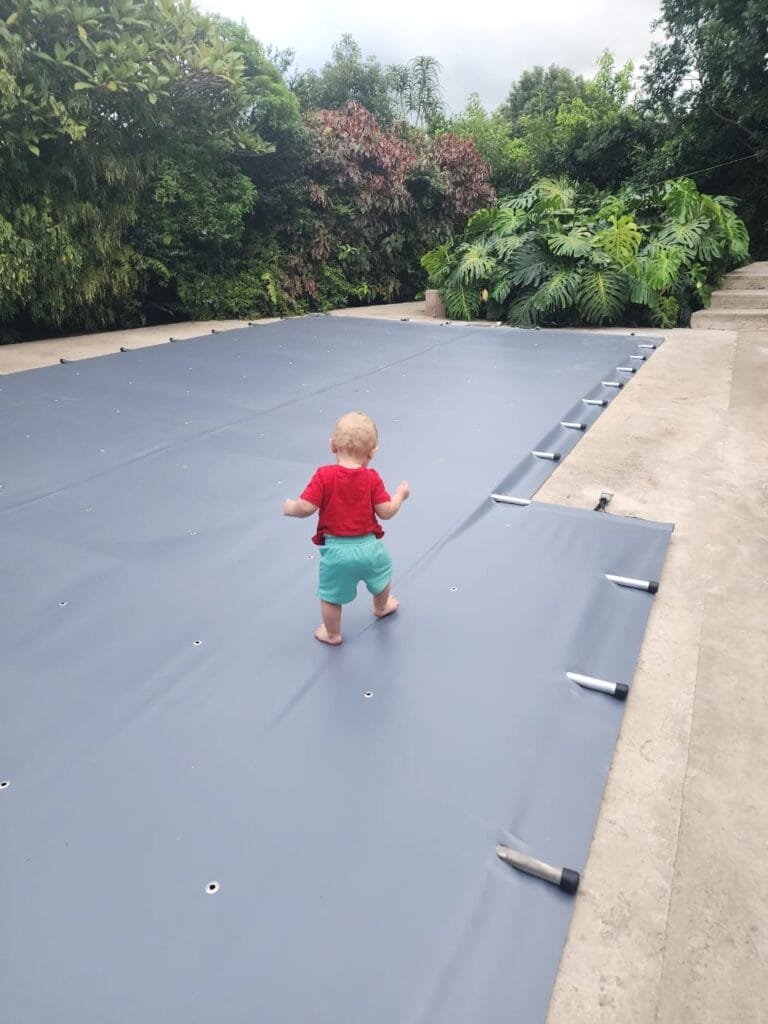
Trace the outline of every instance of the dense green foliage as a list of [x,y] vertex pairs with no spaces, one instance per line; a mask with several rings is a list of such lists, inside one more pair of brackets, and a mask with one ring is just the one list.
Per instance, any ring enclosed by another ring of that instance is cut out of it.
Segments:
[[714,192],[725,192],[739,197],[740,209],[748,225],[755,257],[768,258],[768,190],[765,186],[768,149],[768,0],[662,0],[659,24],[667,32],[667,41],[653,46],[646,70],[646,94],[638,104],[654,114],[658,146],[643,172],[648,180],[695,171],[699,187]]
[[[158,281],[170,283],[179,261],[215,258],[242,233],[244,215],[254,204],[254,185],[232,157],[252,158],[272,148],[262,136],[254,106],[270,100],[270,89],[255,76],[244,77],[243,60],[232,41],[191,7],[166,0],[124,0],[96,6],[20,0],[9,14],[7,0],[0,0],[2,46],[0,80],[0,321],[32,331],[35,325],[94,326],[140,320],[142,293]],[[262,61],[262,74],[283,91],[288,108],[297,106],[266,61]]]
[[[424,248],[461,227],[472,210],[493,198],[486,165],[466,142],[432,141],[423,131],[382,129],[372,114],[346,100],[353,91],[344,77],[353,73],[367,102],[376,107],[377,68],[361,62],[352,40],[337,48],[326,91],[337,81],[336,112],[301,112],[299,101],[263,48],[242,25],[201,15],[188,0],[117,0],[108,4],[60,3],[55,0],[0,0],[0,338],[5,340],[55,329],[78,329],[195,317],[259,316],[413,294],[423,283],[418,260]],[[418,58],[400,70],[400,93],[392,88],[389,72],[381,93],[381,115],[390,123],[395,99],[413,124],[423,123],[436,96],[436,67],[430,58]],[[457,165],[455,147],[460,147],[464,166]]]
[[445,111],[439,79],[441,68],[435,58],[425,55],[417,56],[405,64],[384,67],[372,54],[364,59],[359,45],[348,33],[332,48],[332,59],[326,63],[320,72],[310,70],[296,75],[290,84],[305,111],[340,108],[350,100],[366,108],[384,128],[399,121],[423,128],[432,125]]
[[638,166],[642,166],[655,142],[652,119],[641,111],[632,98],[632,64],[616,69],[611,53],[606,52],[600,57],[594,78],[587,81],[554,64],[546,72],[539,67],[527,72],[514,84],[507,101],[493,114],[487,114],[473,97],[462,114],[445,122],[445,129],[474,139],[479,150],[493,164],[493,183],[499,192],[523,191],[541,176],[567,176],[591,182],[599,188],[613,188],[632,180]]
[[[244,25],[199,13],[192,0],[0,0],[0,342],[49,333],[180,319],[281,314],[416,296],[427,284],[421,254],[439,279],[434,252],[443,253],[467,309],[475,309],[487,280],[494,304],[520,322],[624,319],[682,323],[726,265],[746,258],[745,237],[729,201],[708,199],[703,193],[734,195],[753,240],[753,256],[768,255],[768,195],[761,180],[768,147],[768,0],[662,0],[660,23],[668,37],[650,52],[644,91],[634,94],[631,65],[617,69],[609,52],[601,56],[590,79],[555,65],[524,70],[497,111],[486,111],[475,95],[457,117],[445,115],[438,62],[426,54],[390,67],[363,53],[352,37],[344,35],[321,70],[292,73],[292,53],[268,51]],[[469,246],[485,245],[485,258],[507,265],[497,239],[501,228],[507,253],[520,237],[543,254],[541,276],[512,281],[508,293],[492,273],[460,280]],[[542,206],[541,178],[576,180],[572,213]],[[667,206],[677,187],[658,184],[680,176],[694,179],[700,208],[680,219]],[[605,252],[614,216],[638,243],[631,260]],[[598,306],[583,298],[588,266],[617,275]],[[575,232],[591,238],[589,253],[551,249],[549,239]],[[676,272],[653,277],[663,257]],[[494,208],[495,194],[511,196]],[[464,235],[467,219],[483,207]]]
[[520,326],[592,324],[651,324],[669,328],[688,321],[693,309],[699,308],[723,273],[746,257],[748,240],[745,227],[726,198],[701,195],[689,179],[675,180],[642,194],[628,190],[610,196],[560,180],[542,179],[527,191],[473,215],[458,244],[438,246],[422,258],[432,285],[440,290],[450,317],[467,320],[484,315]]

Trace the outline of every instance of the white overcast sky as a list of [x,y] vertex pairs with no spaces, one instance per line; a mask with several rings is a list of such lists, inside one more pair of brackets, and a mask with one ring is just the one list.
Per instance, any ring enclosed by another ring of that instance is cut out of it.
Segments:
[[445,99],[452,113],[463,109],[470,93],[477,91],[485,108],[493,109],[506,98],[511,83],[525,70],[537,64],[545,66],[555,63],[591,77],[599,54],[607,48],[613,52],[619,65],[633,59],[637,73],[652,41],[651,23],[660,12],[660,0],[493,0],[480,3],[425,0],[386,0],[382,3],[347,0],[284,0],[261,5],[247,0],[197,0],[200,7],[238,21],[244,20],[257,40],[281,49],[292,48],[297,69],[319,68],[330,58],[332,45],[345,33],[351,34],[361,46],[364,57],[373,54],[382,64],[401,63],[423,53],[437,58],[443,69],[441,76]]

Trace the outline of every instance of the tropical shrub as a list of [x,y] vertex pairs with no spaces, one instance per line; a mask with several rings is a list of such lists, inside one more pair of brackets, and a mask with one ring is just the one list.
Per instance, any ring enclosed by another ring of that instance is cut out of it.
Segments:
[[488,181],[489,169],[470,140],[445,135],[433,142],[422,134],[404,135],[393,129],[383,129],[371,112],[351,101],[338,110],[315,111],[306,116],[310,145],[305,184],[308,208],[297,212],[290,225],[291,236],[280,240],[285,253],[283,286],[292,300],[319,308],[412,297],[425,284],[419,259],[425,244],[434,245],[463,228],[470,213],[496,197]]
[[215,274],[241,243],[245,220],[255,203],[255,189],[248,172],[251,162],[270,151],[292,121],[299,126],[298,104],[253,38],[245,48],[240,27],[201,15],[191,4],[164,0],[115,0],[109,4],[59,3],[54,0],[0,0],[0,340],[53,330],[141,323],[148,314],[170,319],[186,312],[181,297],[188,274],[194,280],[207,268]]
[[528,190],[475,213],[460,239],[434,248],[421,259],[433,287],[439,289],[451,318],[470,319],[485,316],[520,326],[596,324],[653,325],[667,327],[689,323],[691,312],[705,304],[724,273],[747,258],[749,236],[729,197],[701,195],[692,180],[682,178],[641,193],[626,189],[610,196],[565,180],[541,179]]

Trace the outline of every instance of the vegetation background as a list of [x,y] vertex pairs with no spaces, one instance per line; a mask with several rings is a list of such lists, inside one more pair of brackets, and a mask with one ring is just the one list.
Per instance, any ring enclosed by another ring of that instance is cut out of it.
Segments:
[[446,116],[437,61],[423,54],[402,65],[384,66],[344,35],[320,70],[296,74],[291,53],[268,50],[243,25],[201,14],[190,0],[112,0],[108,3],[0,0],[0,341],[15,341],[57,333],[188,319],[292,314],[353,304],[414,298],[431,282],[443,290],[452,316],[503,316],[516,323],[685,323],[726,270],[749,256],[768,257],[768,74],[768,0],[662,0],[659,22],[667,38],[649,52],[641,89],[633,89],[632,66],[617,68],[610,53],[600,55],[591,80],[556,65],[529,69],[511,84],[506,102],[490,112],[473,95],[460,115]]

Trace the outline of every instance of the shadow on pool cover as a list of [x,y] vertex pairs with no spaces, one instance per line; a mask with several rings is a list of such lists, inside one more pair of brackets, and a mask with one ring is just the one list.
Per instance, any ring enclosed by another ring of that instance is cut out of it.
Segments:
[[[624,708],[614,697],[577,685],[568,672],[631,685],[653,595],[612,582],[605,574],[658,581],[671,527],[536,503],[516,507],[491,501],[492,491],[529,498],[556,464],[531,452],[567,453],[584,433],[561,422],[591,425],[606,404],[652,351],[650,339],[310,317],[9,376],[1,381],[0,566],[4,580],[0,634],[4,658],[0,755],[2,950],[0,972],[5,1020],[27,1024],[241,1024],[452,1024],[543,1021],[575,898],[513,869],[495,856],[498,843],[582,871]],[[382,445],[374,464],[391,486],[408,477],[413,497],[387,529],[401,611],[389,620],[371,621],[367,597],[345,609],[345,645],[329,650],[311,639],[317,616],[311,521],[286,521],[280,507],[328,457],[326,438],[338,413],[361,407],[378,421]]]

